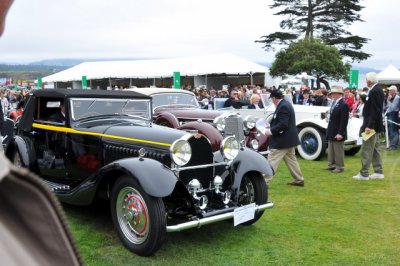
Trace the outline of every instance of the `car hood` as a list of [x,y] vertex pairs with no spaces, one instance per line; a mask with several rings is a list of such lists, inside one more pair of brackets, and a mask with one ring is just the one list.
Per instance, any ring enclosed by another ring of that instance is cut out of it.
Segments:
[[161,113],[167,112],[172,113],[179,120],[194,120],[201,119],[204,121],[213,121],[215,117],[216,117],[223,114],[224,113],[220,111],[192,108],[160,108],[156,110],[155,111],[154,116],[155,118],[161,115],[163,114]]
[[136,121],[134,122],[127,120],[110,121],[108,120],[103,123],[81,123],[74,129],[102,137],[104,142],[112,142],[114,143],[119,142],[125,144],[131,144],[141,146],[151,146],[155,148],[169,149],[170,145],[176,140],[187,134],[186,132],[161,126],[145,121]]

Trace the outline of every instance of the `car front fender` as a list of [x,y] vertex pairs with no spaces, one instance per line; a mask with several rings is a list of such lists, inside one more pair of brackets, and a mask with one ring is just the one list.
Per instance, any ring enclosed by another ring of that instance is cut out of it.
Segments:
[[[232,175],[234,175],[234,180],[233,184],[232,189],[237,191],[240,189],[240,185],[243,178],[247,173],[252,172],[257,172],[266,176],[273,176],[275,173],[272,167],[267,159],[263,156],[257,152],[248,148],[242,148],[239,152],[236,158],[232,162],[230,166],[230,170]],[[220,152],[214,152],[214,162],[223,162],[223,158]]]
[[158,124],[159,125],[165,126],[173,128],[177,128],[179,126],[179,122],[175,115],[169,112],[162,112],[159,116],[155,118],[154,123]]
[[177,128],[177,129],[182,130],[196,130],[201,134],[205,136],[209,139],[212,146],[212,150],[214,151],[218,151],[220,147],[221,141],[222,143],[223,138],[221,134],[215,127],[210,124],[202,122],[188,122]]
[[168,168],[161,163],[155,160],[147,158],[129,158],[112,162],[106,166],[101,169],[101,175],[104,176],[109,172],[113,172],[114,170],[118,170],[124,172],[129,175],[137,179],[137,180],[146,193],[152,196],[157,197],[163,197],[167,196],[172,193],[178,180],[177,176]]

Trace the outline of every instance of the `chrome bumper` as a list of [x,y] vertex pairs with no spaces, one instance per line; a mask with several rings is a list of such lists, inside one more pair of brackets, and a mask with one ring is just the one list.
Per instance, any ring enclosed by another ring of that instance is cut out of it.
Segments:
[[[174,232],[181,231],[192,228],[200,228],[201,226],[221,221],[231,219],[234,217],[234,212],[229,212],[223,214],[217,215],[210,217],[200,219],[193,221],[186,222],[181,224],[169,226],[167,226],[167,232]],[[274,206],[274,203],[270,202],[267,203],[262,205],[257,205],[256,208],[256,212],[271,208]]]

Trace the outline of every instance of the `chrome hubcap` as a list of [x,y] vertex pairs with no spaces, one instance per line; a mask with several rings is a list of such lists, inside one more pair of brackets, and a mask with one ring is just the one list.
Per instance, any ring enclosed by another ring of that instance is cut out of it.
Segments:
[[118,197],[116,203],[116,208],[118,220],[121,229],[123,233],[128,240],[134,244],[141,244],[147,239],[149,231],[149,222],[148,210],[145,202],[143,198],[139,192],[135,189],[131,187],[125,187],[119,192]]

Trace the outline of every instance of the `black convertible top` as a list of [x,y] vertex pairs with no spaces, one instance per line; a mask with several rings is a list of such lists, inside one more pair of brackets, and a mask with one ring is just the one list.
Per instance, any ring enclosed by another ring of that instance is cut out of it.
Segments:
[[94,90],[72,89],[38,89],[40,90],[35,90],[30,93],[37,97],[58,97],[62,98],[69,97],[76,97],[99,98],[126,98],[147,99],[151,99],[151,97],[137,92],[131,91],[127,91],[119,90],[115,91],[99,90]]

